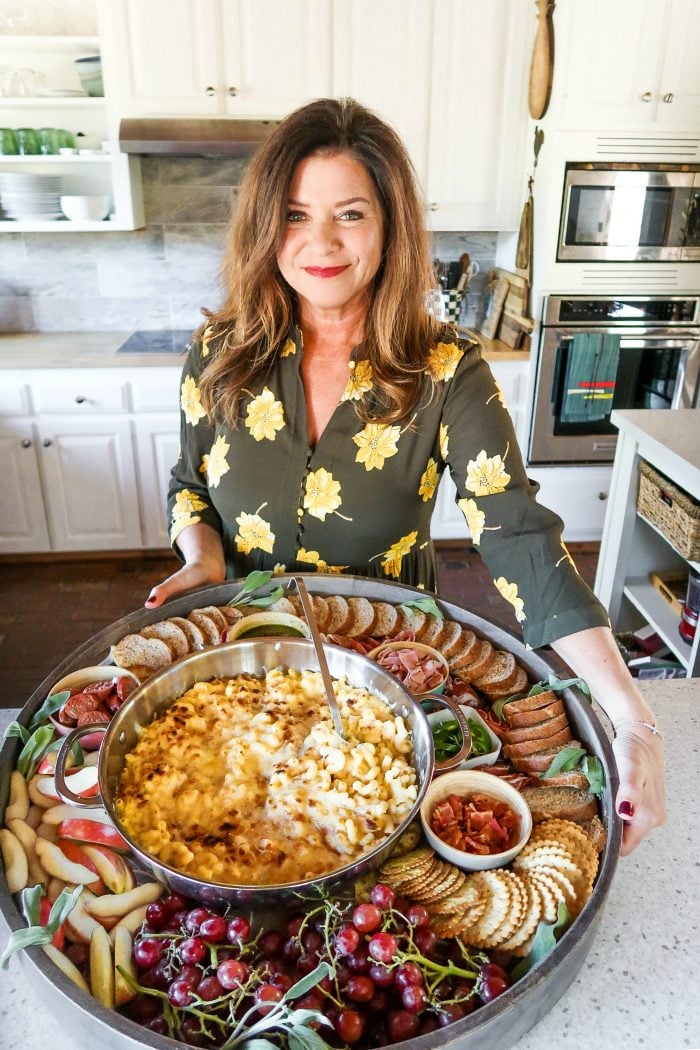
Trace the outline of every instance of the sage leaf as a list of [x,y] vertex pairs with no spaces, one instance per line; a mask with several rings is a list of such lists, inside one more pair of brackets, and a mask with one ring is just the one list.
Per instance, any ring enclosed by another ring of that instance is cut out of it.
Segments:
[[52,936],[59,928],[75,907],[83,889],[83,885],[78,885],[72,890],[64,888],[56,899],[50,911],[46,928]]
[[554,691],[562,691],[567,688],[572,687],[578,687],[589,699],[591,696],[590,688],[582,678],[576,677],[563,680],[557,679],[555,675],[550,675],[548,684],[548,688]]
[[[244,605],[259,605],[260,600],[267,596],[262,595],[254,601],[252,600],[254,592],[268,584],[273,575],[272,570],[264,571],[256,570],[247,576],[240,591],[226,604],[233,607]],[[272,599],[274,601],[283,594],[284,589],[281,587],[275,589],[276,597]]]
[[29,927],[41,925],[40,920],[40,906],[44,891],[43,887],[40,883],[24,889],[21,894],[21,910],[26,922]]
[[284,587],[279,586],[268,595],[257,598],[253,598],[245,604],[261,608],[267,608],[284,595]]
[[242,590],[244,592],[250,592],[255,590],[269,582],[273,574],[271,570],[264,571],[258,570],[250,573],[245,579]]
[[[80,744],[79,740],[76,740],[71,747],[70,753],[78,767],[84,765],[84,752]],[[45,756],[60,749],[60,748],[64,742],[64,737],[59,737],[54,741],[52,742],[45,752]]]
[[[526,694],[519,693],[501,698],[493,703],[491,710],[499,721],[503,721],[503,710],[505,705],[513,701],[516,701],[524,698]],[[534,695],[528,692],[527,696]]]
[[31,735],[25,744],[18,759],[17,767],[27,781],[32,778],[37,766],[53,739],[54,731],[51,726],[42,726]]
[[273,1042],[264,1038],[256,1037],[242,1042],[239,1044],[245,1048],[245,1050],[279,1050],[279,1044]]
[[553,950],[559,938],[570,921],[568,910],[564,901],[560,899],[555,922],[550,924],[543,921],[539,923],[529,954],[516,965],[512,972],[514,978],[519,979]]
[[18,951],[32,946],[50,943],[52,936],[47,927],[37,926],[31,926],[12,933],[9,938],[5,950],[0,958],[0,969],[6,969],[11,956]]
[[314,1022],[328,1025],[332,1023],[324,1014],[316,1010],[310,1009],[298,1009],[296,1010],[290,1010],[287,1017],[286,1022],[294,1026],[308,1026],[309,1023]]
[[303,977],[290,988],[284,995],[282,1001],[286,1002],[303,996],[322,979],[327,976],[330,977],[334,976],[334,971],[330,965],[325,961],[321,961],[311,972]]
[[588,780],[590,792],[597,796],[602,795],[605,784],[605,773],[601,761],[595,756],[587,754],[583,757],[580,766],[581,770]]
[[573,770],[587,753],[584,748],[570,746],[563,749],[555,755],[550,765],[546,771],[540,774],[541,779],[547,779],[555,776],[562,772]]
[[428,596],[401,603],[399,607],[411,614],[411,609],[415,608],[440,620],[444,620],[444,614],[432,597]]
[[291,1028],[287,1032],[287,1038],[289,1050],[327,1050],[328,1044],[313,1030],[303,1025]]
[[24,746],[29,738],[30,734],[26,727],[23,726],[16,721],[12,721],[7,727],[4,734],[4,740],[8,740],[14,738],[19,738]]
[[64,690],[47,698],[38,711],[34,714],[30,723],[30,731],[36,728],[62,707],[65,702],[70,698],[70,690]]

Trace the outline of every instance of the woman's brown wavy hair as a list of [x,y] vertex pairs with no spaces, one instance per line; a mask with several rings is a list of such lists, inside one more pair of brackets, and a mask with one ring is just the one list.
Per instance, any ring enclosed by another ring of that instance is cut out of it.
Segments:
[[309,155],[347,152],[364,165],[374,183],[384,216],[383,258],[370,290],[362,351],[372,365],[375,398],[371,406],[360,401],[356,409],[361,420],[394,422],[409,416],[420,398],[428,349],[435,341],[441,327],[426,311],[426,296],[435,284],[420,192],[411,160],[398,135],[374,113],[351,99],[320,99],[305,105],[288,116],[256,152],[241,185],[222,265],[225,300],[218,311],[206,312],[209,324],[214,326],[216,350],[199,381],[204,406],[213,419],[236,425],[243,390],[258,387],[281,349],[296,318],[296,295],[278,271],[277,253],[285,235],[289,189],[297,164]]

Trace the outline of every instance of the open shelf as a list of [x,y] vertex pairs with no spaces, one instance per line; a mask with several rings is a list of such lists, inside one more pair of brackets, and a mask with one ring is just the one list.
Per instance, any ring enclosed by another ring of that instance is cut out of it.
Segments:
[[637,510],[637,517],[662,538],[686,563],[696,571],[700,573],[700,562],[690,560],[684,557],[677,549],[665,533],[647,517]]
[[638,610],[688,671],[690,666],[691,645],[683,640],[678,631],[679,617],[672,609],[649,580],[643,577],[632,577],[627,580],[622,592]]
[[60,96],[48,97],[33,96],[29,97],[17,97],[9,96],[0,98],[0,109],[70,109],[99,109],[105,107],[106,101],[104,97],[93,97],[86,95],[81,97],[72,96],[64,97]]
[[0,49],[11,48],[29,48],[55,51],[54,50],[61,48],[71,51],[83,48],[100,49],[100,40],[98,36],[80,35],[40,35],[0,34]]

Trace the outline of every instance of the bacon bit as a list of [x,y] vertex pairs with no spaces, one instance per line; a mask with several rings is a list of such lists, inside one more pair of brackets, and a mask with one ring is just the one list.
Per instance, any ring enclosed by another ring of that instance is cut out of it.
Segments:
[[516,844],[520,833],[518,817],[507,804],[484,794],[476,794],[462,797],[452,794],[437,804],[433,812],[430,825],[433,832],[443,841],[457,849],[477,855],[488,855],[504,852]]

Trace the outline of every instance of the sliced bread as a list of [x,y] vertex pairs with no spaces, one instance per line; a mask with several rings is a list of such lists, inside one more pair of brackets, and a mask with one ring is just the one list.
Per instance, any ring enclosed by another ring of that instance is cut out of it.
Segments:
[[595,798],[589,791],[571,787],[536,786],[524,788],[521,793],[530,808],[534,824],[547,819],[554,818],[576,821],[588,821],[597,815],[597,804]]
[[[319,630],[325,633],[327,623],[330,621],[331,615],[328,604],[325,598],[319,595],[311,595],[312,608],[314,613]],[[295,614],[305,619],[303,609]]]
[[605,827],[597,814],[589,820],[579,822],[579,826],[581,827],[591,840],[595,848],[598,852],[602,852],[606,845],[607,839],[607,833]]
[[160,621],[140,629],[139,633],[146,638],[160,638],[168,645],[173,659],[186,655],[189,651],[188,637],[178,625],[169,621]]
[[372,601],[374,613],[373,637],[380,638],[389,637],[395,630],[398,619],[398,613],[395,607],[386,602],[380,601]]
[[212,618],[206,613],[198,609],[190,612],[188,618],[200,628],[205,640],[205,647],[220,644],[221,633],[219,628]]
[[533,710],[516,711],[513,702],[505,705],[503,714],[506,722],[509,727],[516,729],[532,726],[550,719],[564,712],[565,708],[562,699],[557,699],[544,707]]
[[546,747],[556,747],[567,744],[571,739],[571,733],[568,723],[563,728],[547,737],[533,740],[527,740],[505,746],[503,750],[506,757],[512,760],[519,759],[542,750]]
[[349,637],[367,637],[372,635],[372,629],[375,618],[374,608],[369,600],[363,597],[349,597],[347,601],[351,614],[349,623],[346,627],[345,632]]
[[426,624],[423,629],[421,637],[421,642],[432,646],[439,649],[439,642],[444,626],[446,622],[444,618],[437,617],[431,614],[427,614]]
[[333,634],[345,634],[351,619],[351,613],[350,608],[346,599],[339,595],[331,595],[326,599],[330,615],[330,619],[326,627],[326,633]]
[[456,673],[457,677],[470,683],[474,683],[478,679],[487,673],[494,660],[495,650],[492,644],[486,639],[481,639],[479,648],[474,660],[467,666],[459,669]]
[[417,641],[425,629],[429,615],[417,608],[411,606],[409,607],[403,607],[402,610],[409,619],[410,627],[414,632]]
[[538,783],[543,786],[560,787],[574,787],[584,789],[588,789],[589,783],[584,773],[577,769],[561,772],[553,777],[548,777],[544,780],[541,775],[533,774],[531,786],[537,786]]
[[116,665],[128,669],[132,667],[148,668],[151,673],[159,669],[170,665],[172,661],[171,651],[163,640],[156,638],[146,638],[139,634],[128,634],[111,648],[111,658]]
[[506,745],[512,745],[527,741],[539,740],[548,741],[541,746],[548,746],[549,739],[564,729],[568,728],[568,721],[565,711],[546,721],[530,726],[519,728],[508,728],[502,738]]
[[237,623],[239,619],[241,619],[243,614],[238,607],[227,605],[217,607],[219,611],[229,625]]
[[176,624],[183,632],[188,640],[188,649],[191,652],[204,648],[205,642],[204,636],[200,628],[191,621],[183,617],[171,617],[169,622]]
[[526,697],[511,701],[503,706],[503,713],[507,721],[512,713],[520,713],[532,711],[545,707],[550,703],[557,699],[556,694],[551,690],[546,690],[535,695]]
[[228,626],[228,621],[227,619],[217,606],[210,605],[210,606],[201,607],[199,611],[204,613],[210,617],[218,628],[220,632]]
[[474,682],[475,687],[492,699],[496,699],[510,695],[517,678],[519,667],[512,653],[500,650],[496,650],[491,666],[487,672]]
[[550,746],[534,753],[517,756],[512,759],[512,763],[517,771],[536,775],[547,771],[556,755],[566,747],[581,747],[580,743],[575,740],[569,740],[562,744]]
[[530,683],[527,672],[524,667],[518,665],[514,681],[511,687],[505,692],[492,688],[487,694],[492,701],[499,699],[505,696],[516,696],[525,693],[530,688]]
[[463,626],[459,647],[451,653],[448,661],[451,671],[470,666],[480,651],[480,644],[481,640],[474,632]]
[[443,631],[440,640],[439,648],[444,657],[449,661],[451,654],[459,649],[461,643],[462,631],[462,626],[458,622],[450,620],[446,620],[443,627]]

